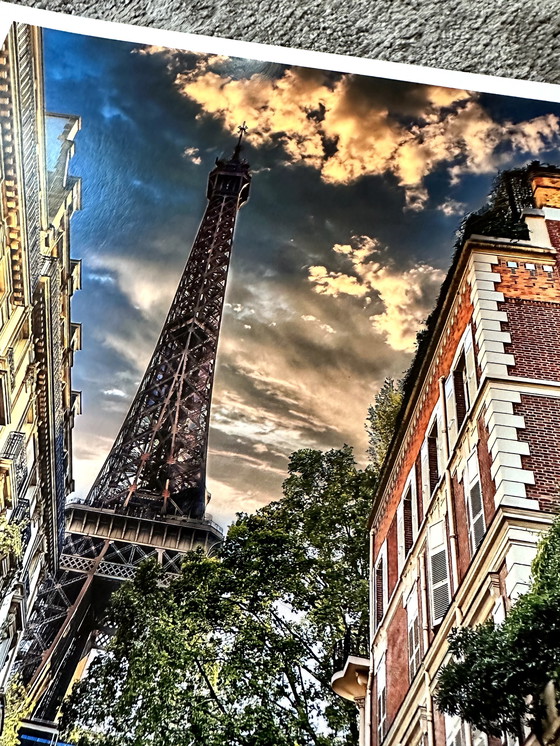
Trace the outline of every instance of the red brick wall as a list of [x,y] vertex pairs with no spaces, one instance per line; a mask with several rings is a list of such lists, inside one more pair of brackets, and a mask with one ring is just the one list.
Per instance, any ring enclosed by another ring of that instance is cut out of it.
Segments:
[[560,221],[546,220],[546,223],[551,243],[556,248],[560,248]]
[[380,746],[378,737],[378,733],[377,726],[378,728],[377,707],[377,696],[378,692],[377,681],[377,677],[374,677],[373,681],[371,701],[371,707],[370,711],[371,719],[370,721],[372,725],[371,734],[372,738],[371,739],[372,746]]
[[461,583],[467,571],[471,558],[468,528],[468,519],[464,495],[464,490],[463,481],[459,482],[457,473],[452,480],[452,489],[455,512],[455,518],[457,538],[457,560],[459,583]]
[[394,514],[400,501],[406,480],[411,469],[418,457],[431,415],[439,397],[439,379],[449,374],[455,353],[460,340],[473,314],[473,308],[470,299],[470,285],[465,283],[458,294],[459,299],[457,312],[450,333],[440,345],[441,355],[430,377],[427,394],[419,408],[418,417],[414,424],[409,427],[408,437],[401,447],[402,456],[394,477],[387,489],[388,496],[388,504],[375,531],[374,538],[374,557],[376,557],[386,537]]
[[504,346],[505,351],[514,355],[515,365],[507,367],[510,375],[539,379],[560,380],[560,303],[527,300],[516,298],[511,298],[500,304],[501,309],[507,313],[508,321],[502,325],[503,330],[510,332],[512,342]]
[[436,706],[434,701],[433,706],[433,716],[434,736],[435,746],[446,746],[446,741],[445,724],[444,715],[440,713]]
[[499,262],[494,271],[500,273],[501,281],[495,284],[495,290],[504,293],[505,298],[520,298],[532,300],[544,300],[560,302],[560,277],[558,269],[555,265],[552,272],[545,272],[542,268],[543,263],[532,257],[529,261],[535,265],[535,270],[526,269],[524,260],[517,261],[518,266],[514,268],[507,267],[507,263],[512,257],[499,257]]
[[554,512],[560,510],[560,399],[550,397],[521,394],[521,404],[514,404],[514,412],[524,416],[526,428],[517,430],[519,440],[529,443],[530,456],[522,456],[523,468],[534,471],[535,485],[526,485],[527,497],[538,500],[540,509],[547,512]]
[[409,687],[409,675],[407,641],[407,616],[405,608],[400,604],[387,630],[387,727],[390,727],[400,707]]
[[491,476],[491,468],[492,460],[488,445],[489,433],[484,421],[484,417],[480,417],[477,424],[479,439],[477,447],[477,452],[478,458],[484,509],[486,527],[490,524],[496,511],[495,500],[494,500],[496,489],[494,481]]

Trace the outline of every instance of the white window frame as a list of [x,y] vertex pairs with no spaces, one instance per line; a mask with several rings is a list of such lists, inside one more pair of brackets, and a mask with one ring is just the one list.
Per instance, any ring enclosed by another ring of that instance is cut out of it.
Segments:
[[446,746],[468,746],[467,743],[466,733],[468,729],[458,715],[454,715],[452,716],[445,714],[445,734]]
[[420,615],[419,610],[417,581],[415,581],[410,591],[406,600],[405,605],[407,616],[407,634],[408,652],[409,674],[409,681],[412,682],[421,665],[422,656],[421,633]]
[[[466,467],[463,474],[463,483],[469,532],[469,539],[472,556],[475,553],[478,547],[482,543],[486,530],[486,521],[484,511],[484,504],[477,449],[476,446],[467,459]],[[472,492],[477,483],[480,497],[480,506],[475,515],[473,512]],[[482,525],[482,532],[478,536],[477,531]]]
[[[428,572],[430,591],[430,606],[432,626],[440,624],[444,617],[451,602],[451,582],[449,564],[449,553],[447,543],[447,536],[445,528],[445,520],[442,519],[435,522],[428,527],[428,542],[427,546],[428,566]],[[434,580],[434,558],[439,555],[443,557],[443,563],[440,561],[445,570],[445,576],[438,580]],[[447,587],[447,603],[444,609],[440,609],[436,608],[436,593],[438,597],[438,604],[442,600],[441,589]]]
[[[374,566],[373,580],[374,616],[374,629],[377,630],[382,623],[388,604],[388,579],[387,556],[387,541],[385,540],[382,545]],[[382,582],[382,589],[381,593],[382,599],[382,608],[380,614],[378,607],[378,571],[381,564],[382,571],[381,574]]]
[[[443,415],[441,403],[439,398],[433,411],[426,429],[423,443],[421,449],[421,478],[424,515],[425,515],[437,485],[440,481],[445,467],[443,460],[442,446],[443,426]],[[435,426],[436,430],[436,450],[438,477],[436,484],[431,490],[430,475],[430,466],[428,440]]]
[[[397,510],[397,534],[398,556],[398,571],[400,575],[408,557],[412,552],[418,533],[417,487],[416,480],[416,466],[414,464],[409,472]],[[411,503],[412,533],[412,543],[408,551],[406,552],[404,510],[404,504],[406,496],[410,492]]]

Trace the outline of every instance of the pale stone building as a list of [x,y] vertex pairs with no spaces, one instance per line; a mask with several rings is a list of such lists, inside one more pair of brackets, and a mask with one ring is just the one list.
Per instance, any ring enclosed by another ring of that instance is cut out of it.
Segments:
[[55,570],[64,528],[64,500],[73,487],[71,467],[71,433],[75,414],[80,411],[80,395],[71,388],[71,369],[74,351],[80,348],[80,326],[70,321],[70,298],[80,286],[80,262],[70,259],[69,221],[74,211],[80,207],[80,181],[68,174],[68,164],[73,152],[73,141],[80,125],[78,118],[45,116],[41,34],[37,29],[18,24],[13,26],[0,51],[0,521],[0,542],[9,535],[16,535],[20,548],[0,548],[0,691],[5,689],[41,578]]

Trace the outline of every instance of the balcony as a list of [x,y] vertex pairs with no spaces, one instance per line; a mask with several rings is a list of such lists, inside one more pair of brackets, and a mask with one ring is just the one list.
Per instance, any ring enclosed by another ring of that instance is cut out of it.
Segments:
[[367,653],[364,649],[364,645],[357,641],[350,628],[344,638],[336,643],[333,655],[333,675],[331,681],[331,686],[334,692],[340,696],[351,701],[361,700],[365,697],[370,664],[370,660]]

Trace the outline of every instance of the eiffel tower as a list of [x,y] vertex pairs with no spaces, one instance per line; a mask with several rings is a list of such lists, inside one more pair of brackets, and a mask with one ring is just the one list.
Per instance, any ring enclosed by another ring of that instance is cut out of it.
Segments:
[[183,553],[199,548],[210,554],[224,538],[221,529],[204,513],[209,497],[206,487],[206,470],[210,407],[220,327],[237,212],[248,199],[250,186],[249,164],[241,157],[242,138],[247,128],[242,124],[233,154],[229,159],[217,159],[208,181],[208,204],[166,320],[150,362],[116,440],[84,504],[72,503],[66,510],[66,535],[58,571],[43,584],[22,645],[18,669],[36,705],[32,720],[53,721],[69,684],[86,657],[88,648],[103,646],[102,632],[97,628],[111,592],[123,581],[133,577],[140,562],[154,557],[170,577],[179,573]]

